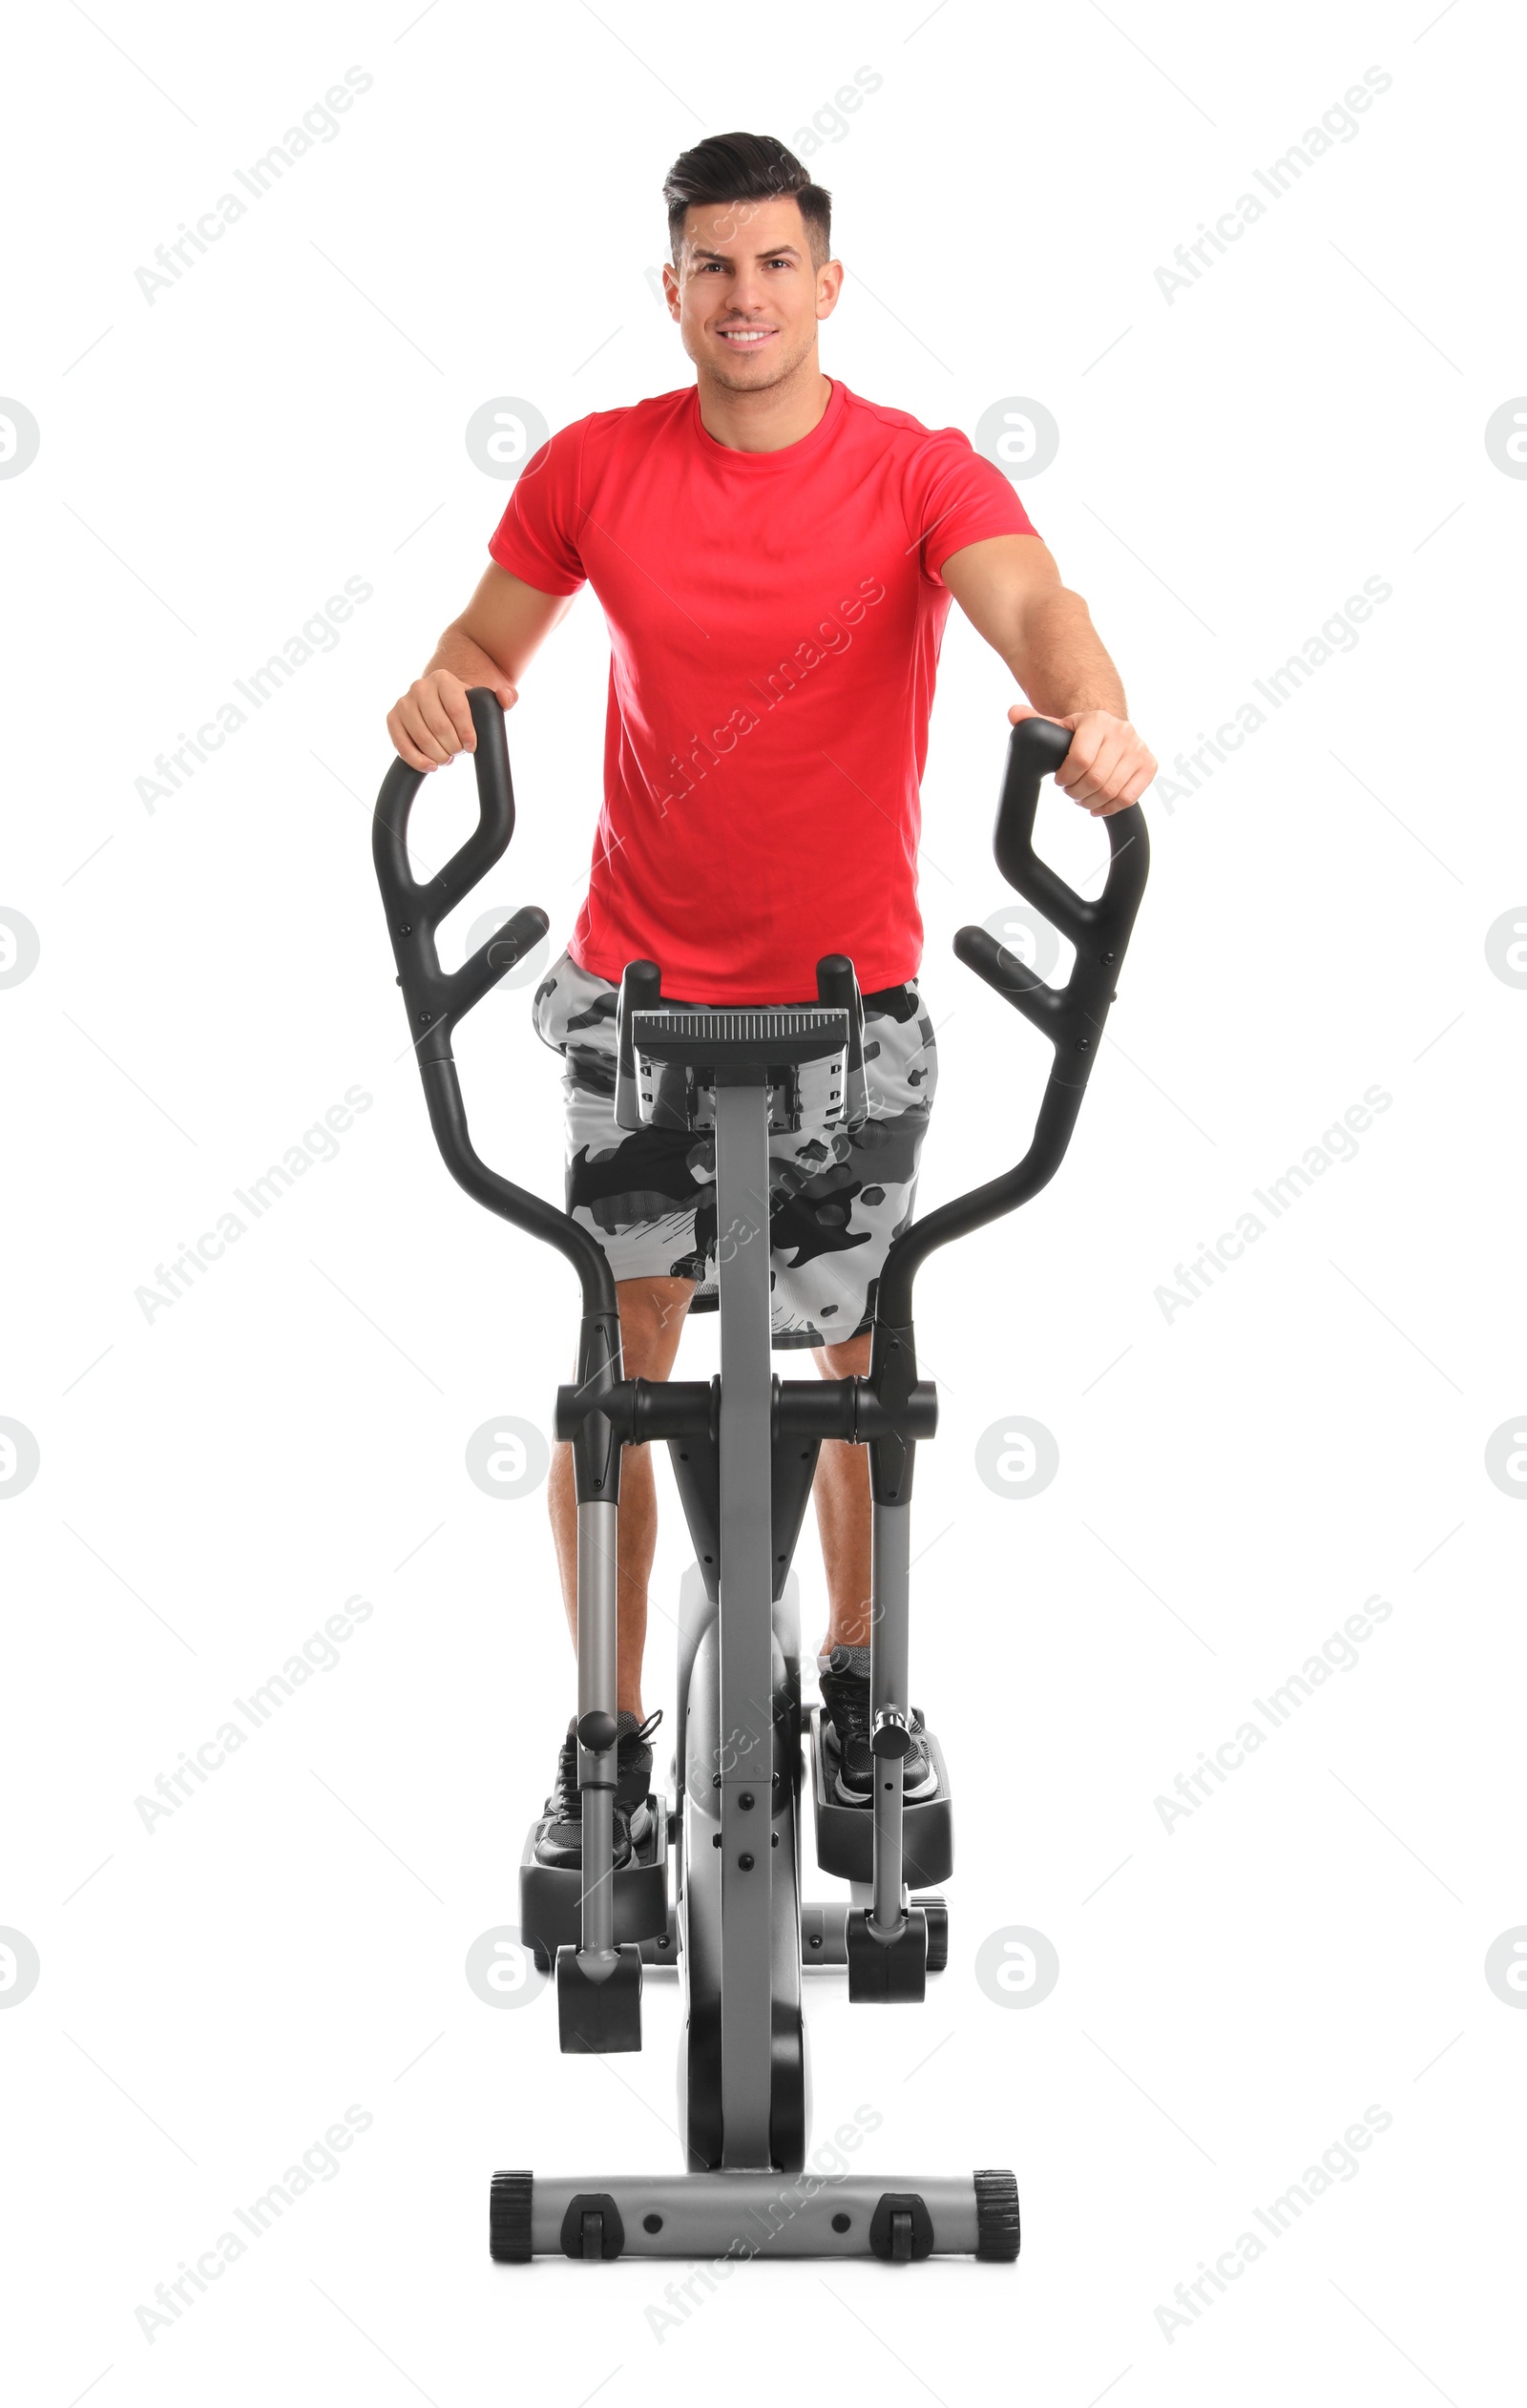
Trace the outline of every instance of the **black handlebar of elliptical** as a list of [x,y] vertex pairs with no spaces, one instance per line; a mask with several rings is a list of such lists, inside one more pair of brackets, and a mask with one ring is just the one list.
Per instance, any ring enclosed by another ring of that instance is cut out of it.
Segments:
[[994,858],[1008,883],[1073,943],[1077,955],[1064,988],[1052,988],[981,927],[964,926],[953,940],[954,953],[1046,1036],[1055,1050],[1052,1068],[1029,1149],[1015,1167],[912,1223],[891,1245],[878,1284],[875,1315],[890,1331],[910,1329],[914,1272],[931,1251],[1027,1202],[1052,1179],[1067,1150],[1145,885],[1150,852],[1143,816],[1138,803],[1105,818],[1111,859],[1102,893],[1090,902],[1076,893],[1034,850],[1033,834],[1042,779],[1062,765],[1071,745],[1070,732],[1053,722],[1034,716],[1014,726],[994,838]]
[[451,1174],[475,1200],[559,1249],[579,1273],[585,1314],[616,1314],[614,1276],[596,1239],[560,1208],[507,1180],[485,1164],[471,1144],[450,1042],[455,1024],[538,942],[550,927],[546,912],[531,906],[518,911],[457,973],[447,974],[440,968],[434,934],[444,917],[505,853],[514,830],[514,805],[501,706],[491,689],[477,687],[467,693],[476,737],[474,759],[479,812],[478,826],[443,869],[423,887],[411,876],[407,839],[409,813],[426,775],[396,758],[383,782],[373,818],[373,857],[434,1135]]
[[[913,1223],[891,1244],[878,1285],[874,1316],[885,1337],[910,1330],[912,1279],[929,1253],[1030,1200],[1055,1175],[1069,1144],[1145,884],[1150,857],[1145,826],[1138,804],[1105,819],[1111,860],[1102,893],[1091,902],[1077,895],[1034,850],[1033,834],[1041,781],[1066,760],[1071,735],[1055,722],[1034,716],[1013,728],[994,839],[994,857],[1008,883],[1073,943],[1077,955],[1064,988],[1052,988],[980,927],[966,926],[954,937],[955,954],[1047,1036],[1055,1055],[1029,1150],[1014,1168]],[[373,857],[434,1135],[451,1174],[475,1200],[558,1249],[579,1273],[585,1316],[617,1314],[614,1277],[597,1241],[566,1212],[490,1169],[471,1145],[450,1042],[455,1024],[547,932],[548,915],[534,907],[519,911],[454,974],[440,969],[434,935],[443,918],[504,854],[514,831],[514,806],[501,708],[491,689],[473,687],[467,695],[476,735],[477,827],[441,871],[422,886],[410,874],[407,839],[409,813],[426,774],[395,759],[382,785],[374,814]]]

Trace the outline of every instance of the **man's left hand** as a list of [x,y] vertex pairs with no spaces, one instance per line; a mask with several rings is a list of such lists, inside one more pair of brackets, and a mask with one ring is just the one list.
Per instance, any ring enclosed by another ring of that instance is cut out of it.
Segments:
[[[1071,731],[1073,743],[1056,777],[1056,785],[1093,816],[1109,816],[1137,802],[1157,774],[1158,763],[1129,722],[1098,708],[1059,719],[1056,723]],[[1012,706],[1008,715],[1012,724],[1038,714],[1029,705]]]

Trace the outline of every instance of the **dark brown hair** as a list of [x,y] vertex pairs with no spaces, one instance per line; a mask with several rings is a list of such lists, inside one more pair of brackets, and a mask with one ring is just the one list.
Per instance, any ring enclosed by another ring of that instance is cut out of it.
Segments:
[[680,156],[669,170],[663,188],[673,257],[677,262],[687,209],[697,204],[793,198],[800,207],[814,264],[821,266],[830,255],[830,193],[813,182],[802,162],[777,137],[736,132],[708,138]]

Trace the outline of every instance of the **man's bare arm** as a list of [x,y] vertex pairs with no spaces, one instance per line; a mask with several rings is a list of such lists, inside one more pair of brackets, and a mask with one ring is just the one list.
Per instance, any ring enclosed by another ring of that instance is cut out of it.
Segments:
[[1121,680],[1093,625],[1085,600],[1063,586],[1056,561],[1038,536],[1015,534],[991,538],[963,548],[945,562],[939,574],[973,624],[1001,656],[1030,701],[1009,710],[1012,722],[1039,711],[1072,729],[1074,743],[1056,782],[1094,816],[1106,816],[1138,800],[1156,774],[1158,764],[1129,722]]
[[475,747],[475,734],[466,698],[469,686],[490,686],[506,711],[516,701],[518,680],[545,636],[566,615],[574,597],[544,594],[493,564],[487,570],[467,610],[445,631],[427,668],[388,713],[387,731],[400,757],[414,769],[430,770]]

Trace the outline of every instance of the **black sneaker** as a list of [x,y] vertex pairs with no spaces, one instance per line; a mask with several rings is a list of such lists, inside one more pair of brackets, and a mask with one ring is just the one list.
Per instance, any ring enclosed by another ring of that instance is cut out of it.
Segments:
[[[834,1796],[842,1803],[868,1805],[872,1800],[873,1769],[868,1647],[835,1646],[820,1678],[828,1774]],[[937,1776],[930,1757],[922,1713],[914,1708],[910,1710],[910,1747],[902,1760],[904,1799],[911,1802],[936,1793]]]
[[[662,1719],[659,1708],[641,1725],[629,1709],[617,1714],[617,1777],[613,1814],[613,1867],[619,1871],[629,1863],[634,1849],[647,1839],[653,1822],[647,1802],[652,1768],[651,1736]],[[557,1869],[581,1870],[582,1827],[580,1795],[577,1787],[577,1727],[574,1718],[569,1723],[559,1752],[555,1783],[537,1832],[533,1852],[536,1863]]]

